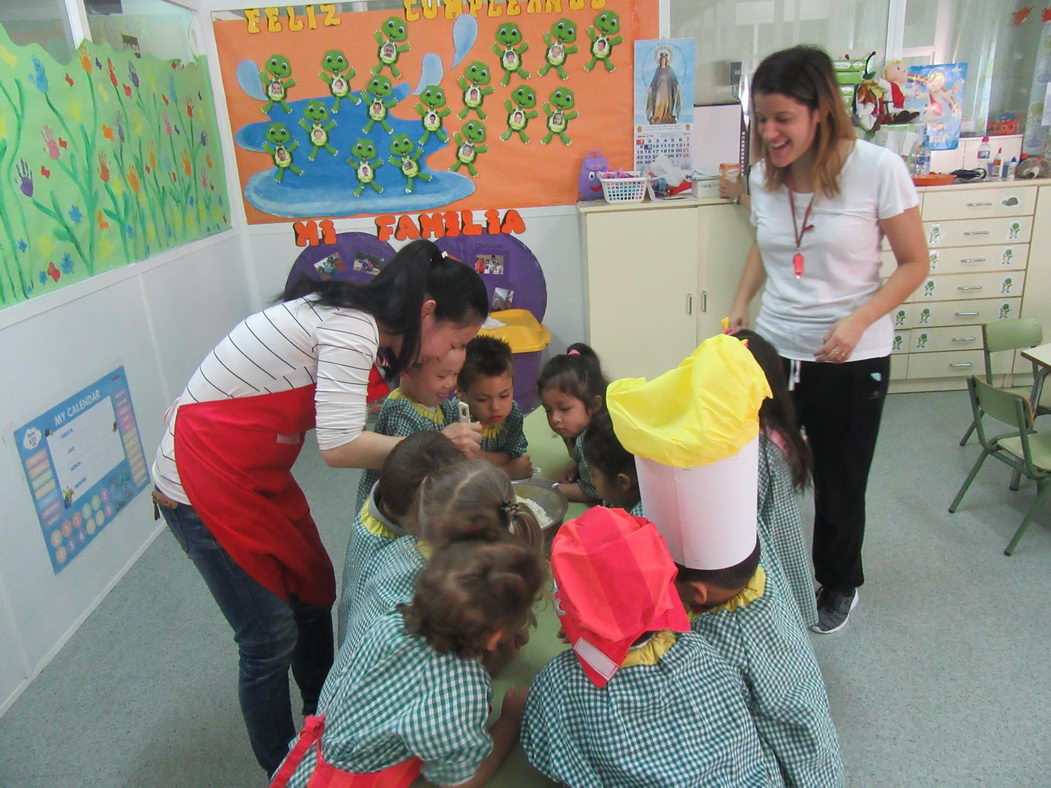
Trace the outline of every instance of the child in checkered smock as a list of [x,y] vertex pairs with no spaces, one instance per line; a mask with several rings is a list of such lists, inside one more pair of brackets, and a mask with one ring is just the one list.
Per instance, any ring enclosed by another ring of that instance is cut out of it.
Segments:
[[634,456],[623,447],[616,435],[608,411],[595,414],[584,436],[582,449],[590,469],[592,482],[602,498],[604,506],[624,509],[634,516],[644,516],[643,506]]
[[725,663],[702,637],[688,631],[688,619],[673,584],[676,568],[653,524],[620,510],[597,507],[563,525],[553,541],[551,557],[559,619],[573,648],[556,656],[537,675],[530,690],[523,722],[522,745],[531,764],[554,781],[577,788],[612,786],[765,786],[766,782],[761,747],[744,699],[745,691],[740,676]]
[[346,663],[330,671],[317,715],[308,717],[300,735],[274,777],[272,788],[351,784],[352,775],[370,775],[374,785],[409,786],[420,774],[432,785],[482,785],[503,762],[518,736],[525,693],[515,688],[508,689],[499,719],[487,730],[492,694],[491,678],[483,664],[483,656],[496,650],[506,633],[516,632],[525,620],[542,583],[543,573],[538,551],[505,535],[496,541],[472,540],[436,552],[418,577],[412,601],[385,613],[372,623]]
[[752,330],[741,330],[734,335],[746,345],[766,375],[773,397],[764,401],[759,414],[761,427],[759,453],[758,509],[760,531],[781,565],[806,628],[817,622],[817,613],[812,570],[804,538],[797,494],[810,483],[811,457],[808,445],[801,436],[793,402],[788,390],[782,361],[771,344]]
[[[373,432],[396,437],[404,437],[419,431],[441,431],[450,425],[459,423],[458,400],[450,396],[455,388],[455,381],[465,356],[465,348],[452,349],[445,357],[415,364],[402,373],[399,387],[388,396],[381,409]],[[359,511],[378,479],[378,471],[367,470],[362,474],[358,489],[355,510]]]
[[544,366],[538,378],[537,388],[551,429],[564,440],[574,464],[560,478],[558,488],[568,500],[586,503],[598,503],[601,497],[591,482],[590,469],[583,452],[584,435],[594,415],[605,410],[606,379],[602,372],[598,357],[587,344],[575,343],[569,347],[565,354],[553,357]]
[[532,472],[531,458],[526,454],[527,442],[523,429],[524,415],[513,397],[513,368],[511,347],[503,340],[488,336],[477,336],[468,343],[465,362],[457,378],[459,398],[468,404],[473,419],[482,425],[481,449],[483,458],[504,469],[511,479],[528,478]]
[[379,474],[379,478],[352,524],[344,565],[337,617],[337,644],[341,644],[345,638],[350,609],[362,603],[363,588],[373,569],[377,555],[397,538],[408,533],[399,525],[408,513],[418,488],[427,474],[441,467],[465,460],[464,455],[441,433],[425,431],[412,434],[396,445],[388,455]]

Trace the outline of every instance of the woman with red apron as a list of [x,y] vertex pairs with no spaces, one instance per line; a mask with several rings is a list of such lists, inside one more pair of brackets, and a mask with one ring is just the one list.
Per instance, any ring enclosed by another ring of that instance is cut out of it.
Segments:
[[[333,467],[377,468],[398,439],[364,432],[367,394],[374,363],[387,365],[389,375],[420,359],[442,356],[473,338],[488,311],[485,286],[475,271],[444,255],[429,241],[416,241],[400,250],[382,272],[367,284],[304,281],[288,287],[279,302],[245,319],[207,355],[166,417],[167,428],[153,467],[154,497],[175,537],[194,563],[233,630],[239,653],[239,701],[256,759],[272,775],[295,734],[287,679],[289,666],[302,694],[304,714],[312,714],[334,654],[330,610],[336,593],[333,570],[304,496],[291,472],[306,431],[315,427],[323,458]],[[443,432],[471,457],[478,451],[479,425],[453,424]]]

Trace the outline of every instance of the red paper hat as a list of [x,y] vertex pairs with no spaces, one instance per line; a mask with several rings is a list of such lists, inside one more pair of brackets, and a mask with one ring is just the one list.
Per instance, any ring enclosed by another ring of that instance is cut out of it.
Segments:
[[686,631],[691,627],[674,583],[677,570],[659,533],[653,523],[641,517],[634,517],[623,510],[594,507],[580,517],[564,523],[554,539],[551,554],[552,570],[556,584],[555,601],[561,624],[586,674],[599,687],[605,686],[626,658],[630,646],[645,632],[665,630]]

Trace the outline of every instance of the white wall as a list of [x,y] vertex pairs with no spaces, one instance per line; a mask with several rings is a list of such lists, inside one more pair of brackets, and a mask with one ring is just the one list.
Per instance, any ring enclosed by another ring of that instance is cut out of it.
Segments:
[[151,458],[161,434],[161,415],[202,357],[251,307],[237,233],[231,231],[183,246],[147,261],[79,283],[56,293],[0,312],[0,367],[6,371],[0,382],[0,500],[6,502],[0,563],[0,713],[7,708],[21,690],[52,657],[159,531],[147,490],[142,493],[95,537],[58,575],[54,574],[13,440],[14,429],[121,364],[125,367],[145,454]]

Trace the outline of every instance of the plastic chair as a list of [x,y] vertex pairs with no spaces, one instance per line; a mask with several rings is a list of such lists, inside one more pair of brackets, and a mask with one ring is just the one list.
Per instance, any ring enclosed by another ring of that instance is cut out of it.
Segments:
[[[992,354],[1004,351],[1026,349],[1038,346],[1043,342],[1042,329],[1038,320],[1031,318],[1002,320],[982,325],[985,382],[991,386],[995,384],[992,359]],[[1044,393],[1036,410],[1036,416],[1051,413],[1051,391]],[[961,446],[965,445],[975,429],[976,421],[972,420],[960,441]],[[1028,386],[1009,387],[1005,390],[1028,396],[1032,389]],[[1035,376],[1037,370],[1034,363],[1033,370]]]
[[[1041,433],[1033,428],[1033,409],[1025,396],[991,386],[973,376],[968,379],[968,387],[977,435],[983,451],[977,460],[949,508],[950,514],[955,511],[986,458],[992,456],[1011,467],[1016,473],[1010,489],[1018,490],[1018,474],[1024,474],[1038,485],[1036,498],[1005,550],[1005,555],[1011,555],[1032,520],[1045,502],[1051,489],[1051,433]],[[985,431],[984,416],[1009,425],[1012,431],[991,437]]]

